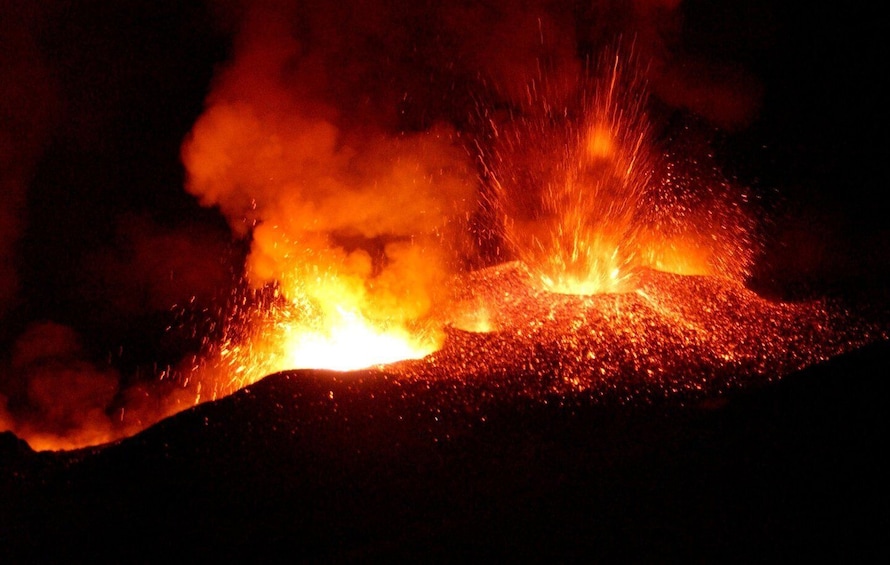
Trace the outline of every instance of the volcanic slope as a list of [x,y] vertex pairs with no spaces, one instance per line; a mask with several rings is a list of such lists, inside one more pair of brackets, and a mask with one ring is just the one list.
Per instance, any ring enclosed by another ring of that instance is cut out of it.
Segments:
[[473,313],[489,299],[489,333],[453,329],[443,349],[424,359],[356,372],[292,371],[271,375],[227,397],[181,412],[130,438],[102,446],[67,452],[34,452],[10,433],[2,436],[0,525],[3,562],[169,562],[208,558],[300,562],[505,558],[629,560],[693,560],[699,562],[777,562],[809,556],[873,563],[888,557],[880,538],[887,519],[886,465],[881,456],[888,426],[884,402],[890,370],[890,341],[870,326],[845,325],[821,304],[777,304],[711,279],[681,279],[656,273],[627,295],[580,297],[541,294],[526,283],[522,269],[506,266],[479,275],[495,291],[472,294]]

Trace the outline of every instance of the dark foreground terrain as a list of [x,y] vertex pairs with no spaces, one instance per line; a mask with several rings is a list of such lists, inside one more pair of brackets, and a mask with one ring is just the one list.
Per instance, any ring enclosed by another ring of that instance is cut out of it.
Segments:
[[203,561],[288,562],[449,561],[502,560],[713,563],[792,562],[816,558],[823,562],[876,563],[887,560],[888,495],[885,457],[890,343],[882,340],[762,387],[750,388],[713,401],[637,406],[562,397],[547,401],[491,396],[480,387],[455,388],[454,382],[402,382],[377,373],[356,373],[336,377],[312,371],[275,374],[229,397],[176,415],[136,436],[111,445],[72,452],[34,452],[8,432],[0,437],[0,562],[161,563]]

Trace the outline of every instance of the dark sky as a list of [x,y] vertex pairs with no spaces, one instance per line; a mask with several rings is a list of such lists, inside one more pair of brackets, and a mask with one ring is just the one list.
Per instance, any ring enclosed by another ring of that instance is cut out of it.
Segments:
[[[629,3],[506,2],[456,3],[446,11],[439,3],[349,2],[331,8],[324,2],[94,1],[54,0],[38,3],[8,0],[0,24],[0,184],[0,251],[4,259],[0,277],[3,359],[0,400],[23,404],[23,378],[33,344],[65,342],[60,351],[88,361],[108,360],[124,381],[139,369],[172,363],[197,345],[193,334],[211,322],[243,267],[244,239],[233,236],[233,221],[188,193],[180,150],[219,82],[219,72],[263,40],[250,25],[256,5],[281,16],[309,55],[296,59],[296,70],[284,68],[304,112],[335,116],[341,131],[357,136],[371,113],[376,130],[426,129],[434,118],[465,129],[483,86],[501,85],[483,94],[509,105],[525,62],[539,56],[561,69],[561,58],[592,56],[618,31],[640,33],[643,54],[664,63],[667,70],[656,80],[654,101],[669,121],[695,123],[712,133],[716,158],[729,174],[758,191],[775,215],[763,226],[768,248],[755,270],[755,285],[781,292],[781,286],[824,289],[851,276],[882,285],[888,271],[885,189],[886,117],[879,9],[846,3],[800,7],[761,0],[651,0]],[[558,39],[540,52],[527,30]],[[185,316],[198,326],[168,331]]]
[[[198,115],[215,65],[225,56],[226,39],[214,34],[201,3],[139,2],[77,2],[49,4],[39,22],[39,49],[53,81],[46,103],[55,104],[48,139],[27,191],[27,221],[22,243],[23,274],[31,308],[42,317],[67,308],[79,292],[71,282],[80,278],[82,254],[98,251],[119,236],[121,217],[148,214],[153,222],[173,226],[201,215],[201,210],[183,189],[183,173],[178,157],[180,143]],[[40,255],[40,262],[28,259]]]

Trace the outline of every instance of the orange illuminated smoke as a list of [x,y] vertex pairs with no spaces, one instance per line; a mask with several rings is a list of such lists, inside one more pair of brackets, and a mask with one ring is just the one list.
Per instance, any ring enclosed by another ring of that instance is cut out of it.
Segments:
[[443,283],[453,274],[455,250],[466,236],[461,222],[476,206],[474,177],[463,153],[455,144],[452,130],[444,125],[411,135],[392,135],[368,126],[359,137],[339,128],[334,120],[317,117],[313,108],[304,109],[298,99],[282,105],[279,99],[292,96],[285,88],[276,93],[274,85],[255,92],[251,83],[237,82],[236,100],[218,99],[200,119],[183,148],[183,157],[190,174],[188,188],[208,205],[217,205],[225,213],[234,232],[251,241],[244,277],[253,289],[274,291],[279,299],[261,327],[236,332],[250,335],[251,344],[239,343],[238,350],[249,349],[251,362],[272,370],[299,368],[355,369],[423,355],[440,346],[441,338],[431,326],[431,316],[442,294]]
[[250,244],[243,277],[251,290],[275,298],[240,304],[232,326],[205,366],[228,367],[233,377],[210,381],[216,396],[275,371],[298,368],[356,369],[422,356],[442,346],[441,322],[433,319],[442,298],[444,282],[453,276],[462,242],[468,238],[465,222],[476,210],[476,174],[452,127],[443,122],[417,132],[398,132],[371,119],[358,123],[332,105],[329,91],[295,88],[291,77],[305,50],[273,13],[257,12],[256,31],[217,80],[203,113],[182,145],[182,158],[188,174],[186,189],[206,205],[219,208],[235,236]]

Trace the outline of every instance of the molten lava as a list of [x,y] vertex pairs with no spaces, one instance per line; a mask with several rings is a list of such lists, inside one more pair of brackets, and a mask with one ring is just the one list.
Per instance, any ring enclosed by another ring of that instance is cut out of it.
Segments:
[[283,348],[287,353],[282,366],[294,368],[326,368],[345,371],[359,369],[407,359],[418,359],[439,348],[437,343],[422,344],[417,337],[409,334],[405,330],[395,331],[378,330],[354,313],[343,311],[341,321],[328,331],[321,333],[311,333],[304,330],[297,325],[288,327],[284,331],[286,338]]
[[265,331],[265,335],[254,337],[254,347],[262,342],[265,355],[269,361],[265,370],[273,372],[289,369],[308,368],[321,368],[343,371],[355,370],[402,360],[420,358],[439,348],[441,340],[428,335],[413,333],[401,326],[387,327],[364,318],[361,313],[335,306],[336,314],[323,317],[308,317],[293,306],[289,312],[278,312],[272,326]]

